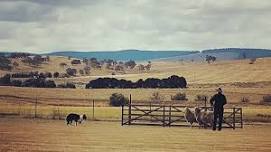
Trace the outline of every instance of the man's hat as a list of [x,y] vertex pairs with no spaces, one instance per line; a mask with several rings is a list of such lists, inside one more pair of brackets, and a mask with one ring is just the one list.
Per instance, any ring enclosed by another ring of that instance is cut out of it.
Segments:
[[222,93],[222,90],[223,89],[219,88],[215,91],[220,92]]

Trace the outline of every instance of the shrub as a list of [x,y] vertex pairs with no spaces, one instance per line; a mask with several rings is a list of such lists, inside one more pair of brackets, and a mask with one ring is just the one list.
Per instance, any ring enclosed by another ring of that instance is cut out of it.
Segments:
[[37,55],[33,56],[29,56],[23,59],[22,62],[25,63],[26,63],[33,66],[40,66],[38,65],[43,64],[41,63],[45,61],[44,60],[40,55]]
[[53,78],[58,78],[59,76],[59,72],[54,72],[53,76],[55,77]]
[[72,83],[66,83],[66,87],[69,88],[74,88],[75,90],[76,86]]
[[72,59],[71,64],[81,64],[81,61],[79,60],[73,60]]
[[129,102],[128,98],[124,97],[124,95],[119,93],[113,93],[110,97],[110,99],[109,97],[110,103],[108,103],[112,106],[119,106],[123,105],[128,104],[128,100]]
[[47,72],[44,74],[46,78],[52,78],[52,73],[51,72]]
[[85,66],[84,69],[86,75],[90,74],[90,72],[91,68],[89,66]]
[[55,88],[56,86],[55,82],[52,80],[47,80],[49,81],[45,81],[45,83],[44,87],[47,88]]
[[81,75],[84,75],[84,70],[80,69],[79,72]]
[[83,64],[84,62],[87,66],[89,61],[87,58],[83,58]]
[[206,100],[207,101],[208,100],[208,96],[207,95],[203,95],[199,94],[200,95],[196,95],[195,101],[205,101]]
[[12,86],[21,87],[22,83],[22,81],[18,80],[12,80],[10,84]]
[[131,60],[124,63],[124,65],[128,68],[133,69],[136,65],[135,61]]
[[0,70],[11,70],[12,69],[11,62],[8,58],[1,56],[0,57]]
[[8,74],[4,75],[4,76],[0,78],[0,85],[5,86],[6,86],[10,85],[11,81],[10,78],[11,78],[10,74]]
[[120,65],[116,65],[118,66],[115,66],[115,71],[124,71],[124,67]]
[[39,74],[39,78],[46,78],[45,74],[42,72],[40,73]]
[[172,96],[171,95],[171,100],[175,100],[180,101],[189,100],[186,98],[186,94],[184,93],[177,93],[176,95]]
[[44,78],[38,78],[36,79],[32,78],[30,79],[29,79],[25,81],[22,83],[22,87],[31,87],[46,88],[55,88],[56,86],[55,82],[51,80],[46,81]]
[[73,84],[71,83],[67,83],[65,84],[60,84],[56,87],[61,88],[71,88],[75,89],[77,87]]
[[67,70],[66,68],[66,73],[71,76],[75,76],[77,72],[77,70],[75,69],[68,68]]
[[33,77],[33,73],[22,72],[20,73],[14,73],[11,75],[13,79],[14,78],[28,78]]
[[264,97],[263,95],[263,99],[262,102],[265,103],[271,103],[271,95],[265,95]]
[[249,103],[250,102],[249,98],[245,97],[242,97],[240,101],[242,103]]
[[61,73],[60,75],[59,73],[59,78],[69,78],[71,76],[66,73]]

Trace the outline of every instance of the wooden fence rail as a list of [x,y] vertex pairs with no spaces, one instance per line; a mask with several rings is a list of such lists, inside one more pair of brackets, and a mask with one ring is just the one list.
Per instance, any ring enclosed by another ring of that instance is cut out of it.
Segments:
[[[165,104],[152,104],[150,103],[132,104],[130,99],[130,103],[127,105],[123,105],[122,108],[122,114],[121,125],[156,125],[165,127],[168,126],[168,127],[175,126],[191,126],[186,121],[184,117],[184,110],[186,106],[177,105]],[[235,108],[225,108],[224,110],[223,127],[226,128],[243,128],[242,112],[242,108],[238,108],[234,107]],[[207,107],[203,106],[205,107],[199,107],[207,111],[211,111],[213,107]]]

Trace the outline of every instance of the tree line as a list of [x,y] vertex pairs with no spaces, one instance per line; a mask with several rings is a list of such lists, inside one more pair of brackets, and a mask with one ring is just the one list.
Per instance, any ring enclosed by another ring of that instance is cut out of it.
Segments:
[[138,81],[134,82],[133,82],[129,80],[125,80],[123,79],[119,80],[115,78],[99,78],[95,80],[90,81],[86,86],[87,89],[92,88],[185,88],[187,87],[187,83],[185,78],[174,75],[171,76],[163,79],[153,78],[148,78],[145,80],[139,79]]
[[14,79],[11,74],[7,74],[0,78],[0,86],[10,86],[23,87],[27,87],[44,88],[57,88],[55,87],[62,88],[76,88],[76,86],[74,84],[70,83],[60,84],[56,85],[55,81],[51,80],[49,80],[45,77],[37,75],[36,77],[35,75],[32,77],[26,77],[29,79],[24,80]]

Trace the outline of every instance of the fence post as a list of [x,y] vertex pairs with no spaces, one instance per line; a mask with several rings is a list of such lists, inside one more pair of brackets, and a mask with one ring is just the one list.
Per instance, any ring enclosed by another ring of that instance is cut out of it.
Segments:
[[129,113],[128,120],[128,124],[131,125],[131,95],[130,93],[129,104]]
[[233,129],[235,129],[235,106],[233,109]]
[[165,127],[165,105],[163,105],[163,127]]
[[170,103],[169,110],[169,121],[168,124],[170,128],[171,126],[171,107],[172,105]]
[[122,113],[121,122],[121,126],[123,126],[124,119],[123,121],[124,117],[124,104],[122,104],[121,109],[121,115]]
[[152,116],[151,118],[152,113],[151,115],[152,107],[152,102],[150,102],[150,110],[149,108],[150,112],[149,110],[150,114],[149,113],[150,117],[151,123],[152,121]]
[[240,119],[241,123],[241,128],[243,128],[243,117],[242,108],[240,108],[240,117],[241,121]]
[[59,102],[57,106],[58,119],[60,120],[61,119],[59,105],[60,107]]
[[19,101],[19,103],[18,114],[21,115],[21,101]]
[[204,100],[205,112],[207,109],[207,97],[205,95]]
[[95,110],[94,112],[95,108],[95,102],[93,98],[92,105],[92,120],[96,119],[95,118]]
[[37,118],[37,97],[36,95],[35,107],[35,111],[34,118]]

